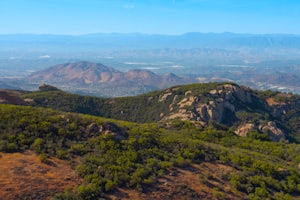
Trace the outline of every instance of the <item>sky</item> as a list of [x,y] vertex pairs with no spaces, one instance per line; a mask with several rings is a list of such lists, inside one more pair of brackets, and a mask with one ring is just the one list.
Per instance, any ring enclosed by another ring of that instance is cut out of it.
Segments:
[[76,35],[92,33],[136,33],[176,35],[191,32],[201,32],[205,33],[212,32],[219,33],[226,32],[243,33],[266,34],[277,33],[300,34],[300,0],[0,0],[0,34],[14,34],[23,33],[46,34],[55,34]]

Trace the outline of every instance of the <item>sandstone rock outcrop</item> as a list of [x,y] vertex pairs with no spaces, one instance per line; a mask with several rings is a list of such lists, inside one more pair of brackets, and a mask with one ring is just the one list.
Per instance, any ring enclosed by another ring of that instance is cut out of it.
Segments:
[[110,122],[107,122],[101,125],[97,125],[96,123],[91,123],[87,128],[88,132],[91,134],[99,134],[112,135],[115,140],[124,140],[128,138],[128,134],[126,131],[115,124]]
[[270,121],[265,125],[260,125],[259,128],[260,131],[268,134],[269,137],[274,141],[279,141],[280,139],[284,139],[285,137],[285,135],[281,129],[277,127],[276,123],[272,121]]
[[251,131],[255,131],[268,134],[269,138],[275,141],[279,141],[281,138],[285,139],[285,133],[277,126],[275,122],[271,121],[265,122],[269,118],[264,114],[269,112],[273,116],[283,113],[283,109],[276,110],[278,106],[284,109],[284,104],[270,106],[268,102],[256,96],[248,87],[240,86],[233,84],[221,84],[214,89],[201,93],[195,93],[189,90],[181,94],[181,96],[172,93],[172,89],[159,96],[160,101],[166,100],[172,98],[172,102],[169,106],[169,113],[161,114],[162,120],[177,119],[186,120],[196,122],[204,126],[208,125],[212,121],[218,123],[236,127],[235,133],[240,136],[246,136]]
[[251,123],[246,123],[248,124],[244,124],[237,127],[237,128],[234,132],[238,135],[243,137],[247,136],[247,134],[251,131],[255,131],[257,130],[257,126],[255,124]]
[[[239,104],[250,104],[256,100],[252,95],[249,88],[228,84],[224,84],[210,91],[205,94],[196,95],[189,91],[185,93],[185,97],[180,99],[180,100],[176,105],[174,102],[178,97],[174,98],[172,103],[170,106],[170,114],[164,117],[168,119],[180,118],[185,120],[198,121],[208,124],[210,120],[212,120],[218,123],[233,124],[230,120],[235,118],[235,112],[239,110]],[[174,110],[175,105],[179,108]]]

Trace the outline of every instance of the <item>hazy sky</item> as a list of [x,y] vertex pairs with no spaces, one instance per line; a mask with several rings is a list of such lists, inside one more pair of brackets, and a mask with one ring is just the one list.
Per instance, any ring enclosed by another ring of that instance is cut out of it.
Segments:
[[79,34],[106,32],[104,33],[114,32],[127,33],[132,32],[170,34],[179,34],[187,32],[225,32],[248,33],[283,33],[300,34],[300,0],[0,0],[0,34],[15,33]]

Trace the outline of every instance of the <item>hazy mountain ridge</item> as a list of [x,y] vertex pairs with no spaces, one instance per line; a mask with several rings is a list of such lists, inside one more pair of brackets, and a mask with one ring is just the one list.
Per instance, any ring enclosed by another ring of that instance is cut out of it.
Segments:
[[94,49],[113,49],[122,47],[127,49],[134,48],[132,49],[155,48],[197,48],[202,47],[217,48],[221,48],[225,49],[230,48],[240,48],[244,47],[253,48],[294,48],[299,49],[300,43],[300,35],[278,34],[246,34],[224,33],[188,33],[180,35],[153,35],[137,33],[122,34],[120,33],[95,33],[97,34],[77,35],[43,35],[27,34],[5,35],[0,35],[0,42],[4,45],[2,48],[9,44],[11,48],[18,47],[14,45],[23,45],[24,47],[30,44],[35,44],[35,48],[41,48],[45,45],[49,45],[53,48],[61,43],[72,45],[79,45],[84,44]]
[[[30,34],[12,35],[0,35],[0,75],[1,80],[8,81],[9,84],[0,84],[4,87],[14,87],[15,78],[22,78],[35,71],[39,71],[61,63],[77,62],[81,60],[104,64],[123,72],[135,69],[150,70],[158,74],[173,73],[179,76],[199,77],[208,81],[232,81],[258,89],[271,89],[286,92],[300,93],[299,78],[300,61],[299,57],[300,53],[299,35],[277,34],[262,35],[256,34],[212,33],[189,33],[181,35],[151,35],[135,33],[130,34],[106,33],[108,34],[68,35],[34,35]],[[156,89],[146,87],[142,88],[136,87],[133,93],[121,94],[126,88],[103,88],[104,93],[113,96],[134,95]],[[273,81],[274,73],[279,73],[287,78]],[[293,81],[288,80],[291,75],[295,76]],[[266,79],[258,80],[259,76],[266,77]],[[111,94],[112,90],[120,94]]]
[[30,81],[36,81],[38,80],[48,82],[48,81],[60,83],[65,83],[69,82],[73,84],[85,84],[107,82],[116,82],[116,79],[121,80],[122,72],[116,70],[112,68],[107,67],[101,64],[92,63],[86,62],[78,62],[74,63],[69,63],[57,65],[49,68],[42,71],[36,72],[26,78]]
[[[174,85],[189,83],[194,81],[194,79],[179,77],[173,74],[169,74],[159,75],[147,70],[130,70],[126,72],[122,72],[112,68],[99,64],[81,61],[83,62],[80,62],[61,64],[32,74],[24,79],[24,82],[30,85],[40,85],[41,83],[45,83],[53,85],[67,91],[85,93],[100,96],[130,96],[168,87]],[[27,88],[23,86],[23,90]]]

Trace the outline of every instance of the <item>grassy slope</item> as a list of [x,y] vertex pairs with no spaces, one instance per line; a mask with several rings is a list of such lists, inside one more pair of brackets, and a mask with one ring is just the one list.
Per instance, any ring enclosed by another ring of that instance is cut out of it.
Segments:
[[[71,161],[78,157],[82,158],[81,162],[75,165],[76,171],[84,180],[83,184],[75,188],[74,192],[78,199],[93,199],[107,196],[107,192],[116,192],[116,188],[136,188],[140,191],[146,192],[174,170],[184,170],[192,166],[200,166],[206,163],[221,164],[235,170],[215,178],[229,185],[227,191],[216,183],[212,187],[217,195],[241,197],[245,195],[254,199],[270,198],[279,199],[292,199],[300,196],[300,175],[298,165],[300,161],[300,146],[296,144],[276,143],[237,137],[229,131],[214,130],[211,126],[201,130],[188,122],[173,121],[170,126],[158,123],[139,124],[58,111],[48,109],[20,106],[0,105],[0,151],[5,152],[11,152],[32,150],[39,154],[42,161],[47,163],[50,156]],[[100,126],[108,121],[112,122],[129,133],[128,139],[119,141],[111,135],[90,132],[88,128],[90,124],[95,123]],[[215,176],[198,172],[199,181],[206,185],[212,184]],[[201,195],[200,191],[195,191],[190,185],[187,189],[184,182],[181,187],[190,195]],[[70,191],[56,197],[59,198],[66,198],[73,195]]]
[[[59,90],[41,91],[34,92],[21,95],[22,99],[35,99],[28,105],[46,107],[64,111],[88,114],[98,116],[142,123],[155,122],[162,119],[162,112],[166,117],[170,112],[170,106],[177,95],[177,100],[175,103],[175,109],[171,112],[176,112],[178,102],[184,98],[187,91],[196,96],[200,95],[202,101],[218,101],[206,93],[225,83],[207,83],[205,84],[195,84],[180,86],[176,86],[165,90],[157,91],[133,97],[111,98],[101,98],[71,94]],[[225,119],[233,121],[228,124],[235,125],[252,122],[262,122],[275,121],[278,126],[285,132],[290,141],[300,141],[300,96],[268,91],[251,91],[256,100],[249,105],[239,104],[240,102],[234,102],[239,109],[235,114],[235,120],[232,120],[232,114]],[[274,117],[272,113],[275,109],[284,111],[287,114]],[[169,94],[168,98],[162,101],[160,100],[165,94]],[[188,110],[193,110],[192,105]],[[270,103],[268,107],[268,102]],[[236,85],[231,83],[229,84]]]
[[[120,119],[122,120],[138,122],[154,122],[161,119],[160,114],[170,112],[169,107],[175,95],[178,95],[179,99],[184,96],[186,91],[191,91],[195,94],[201,94],[209,91],[225,83],[210,83],[206,84],[194,84],[181,86],[177,86],[164,90],[151,92],[149,93],[132,97],[110,98],[100,98],[66,93],[58,90],[44,91],[39,91],[23,95],[22,94],[22,99],[29,98],[35,99],[30,105],[54,108],[59,110],[75,112],[110,118]],[[160,94],[171,93],[173,94],[165,101],[159,101]]]

